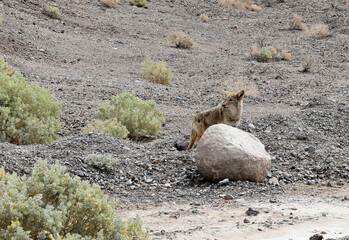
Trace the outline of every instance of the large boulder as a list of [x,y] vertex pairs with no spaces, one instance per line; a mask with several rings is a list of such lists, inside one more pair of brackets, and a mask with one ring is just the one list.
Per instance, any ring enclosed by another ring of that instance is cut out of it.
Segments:
[[219,124],[211,126],[207,129],[198,143],[195,157],[198,170],[203,176],[205,178],[212,181],[219,181],[228,177],[231,180],[248,180],[258,182],[263,181],[266,177],[271,168],[271,157],[265,150],[264,146],[254,135],[224,124]]

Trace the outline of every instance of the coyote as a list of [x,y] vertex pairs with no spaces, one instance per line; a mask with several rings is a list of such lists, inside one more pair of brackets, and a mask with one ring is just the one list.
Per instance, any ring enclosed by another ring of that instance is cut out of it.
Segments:
[[242,110],[242,100],[246,91],[242,90],[239,93],[233,92],[222,91],[227,95],[226,101],[222,103],[217,106],[201,112],[196,113],[192,120],[191,126],[192,130],[189,145],[187,149],[191,149],[195,142],[199,141],[199,140],[207,128],[215,124],[223,123],[234,127],[238,126],[240,121]]

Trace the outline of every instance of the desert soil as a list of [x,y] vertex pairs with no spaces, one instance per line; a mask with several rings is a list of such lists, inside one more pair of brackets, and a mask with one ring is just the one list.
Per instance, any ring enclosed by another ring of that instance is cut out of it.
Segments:
[[[30,174],[32,167],[39,158],[47,159],[51,163],[58,161],[73,175],[101,186],[105,192],[119,199],[121,216],[128,217],[138,213],[150,229],[153,236],[160,239],[306,239],[317,232],[327,238],[345,237],[349,224],[349,44],[349,6],[345,0],[294,0],[259,0],[254,2],[262,7],[261,11],[251,11],[221,6],[218,1],[148,0],[148,8],[139,8],[122,1],[117,8],[107,8],[95,0],[0,0],[0,9],[3,22],[0,28],[0,54],[26,77],[28,82],[38,82],[42,87],[49,88],[57,100],[62,102],[60,139],[50,144],[19,146],[8,143],[0,143],[0,164],[5,170],[23,175]],[[222,89],[230,91],[246,89],[243,118],[239,128],[253,132],[265,145],[272,157],[272,170],[265,182],[257,183],[245,181],[231,182],[223,186],[205,181],[195,167],[195,151],[179,151],[173,146],[177,140],[189,137],[191,116],[196,112],[216,105],[223,100]],[[93,121],[96,107],[117,94],[131,91],[144,100],[154,99],[166,118],[166,122],[156,138],[139,141],[122,140],[99,133],[80,134],[87,120]],[[170,86],[153,83],[141,78],[141,63],[146,57],[167,62],[174,75]],[[292,54],[290,61],[257,62],[249,54],[254,43],[262,43],[286,50]],[[303,31],[286,29],[295,12],[301,16],[307,25],[322,23],[329,25],[330,36],[320,39],[311,38]],[[119,168],[115,171],[102,170],[87,164],[87,156],[94,153],[115,155],[119,162]],[[168,40],[169,33],[181,31],[194,39],[194,47],[189,50],[176,49]],[[52,19],[42,13],[46,4],[58,6],[63,14],[61,20]],[[310,71],[302,72],[305,58],[311,58],[313,63]],[[245,213],[249,207],[256,208],[260,214],[249,218]],[[203,12],[210,17],[205,24],[199,18]]]

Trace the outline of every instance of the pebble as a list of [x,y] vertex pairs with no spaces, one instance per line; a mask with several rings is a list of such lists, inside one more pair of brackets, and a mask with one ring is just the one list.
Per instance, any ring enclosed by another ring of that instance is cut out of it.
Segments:
[[229,183],[229,179],[227,178],[224,179],[220,181],[219,181],[218,185],[223,186],[221,185],[225,185]]
[[246,223],[250,223],[250,220],[246,218],[245,218],[243,222]]
[[132,180],[129,179],[126,183],[126,185],[132,185]]
[[227,194],[226,195],[225,194],[223,198],[225,199],[223,200],[230,200],[234,199],[232,195]]
[[251,208],[247,208],[249,209],[246,211],[247,216],[257,216],[259,213],[259,211],[255,209]]
[[269,184],[275,186],[279,186],[279,182],[277,178],[275,177],[271,177],[273,178],[269,179]]

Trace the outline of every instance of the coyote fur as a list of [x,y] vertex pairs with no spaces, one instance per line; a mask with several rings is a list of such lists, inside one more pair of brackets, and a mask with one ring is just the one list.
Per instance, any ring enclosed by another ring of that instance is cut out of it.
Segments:
[[239,92],[232,92],[222,91],[227,95],[227,100],[217,106],[201,112],[196,113],[192,120],[191,125],[192,130],[190,139],[188,149],[192,148],[195,142],[199,141],[201,137],[207,128],[215,124],[223,123],[235,127],[237,127],[239,124],[242,112],[242,100],[246,91],[242,90]]

